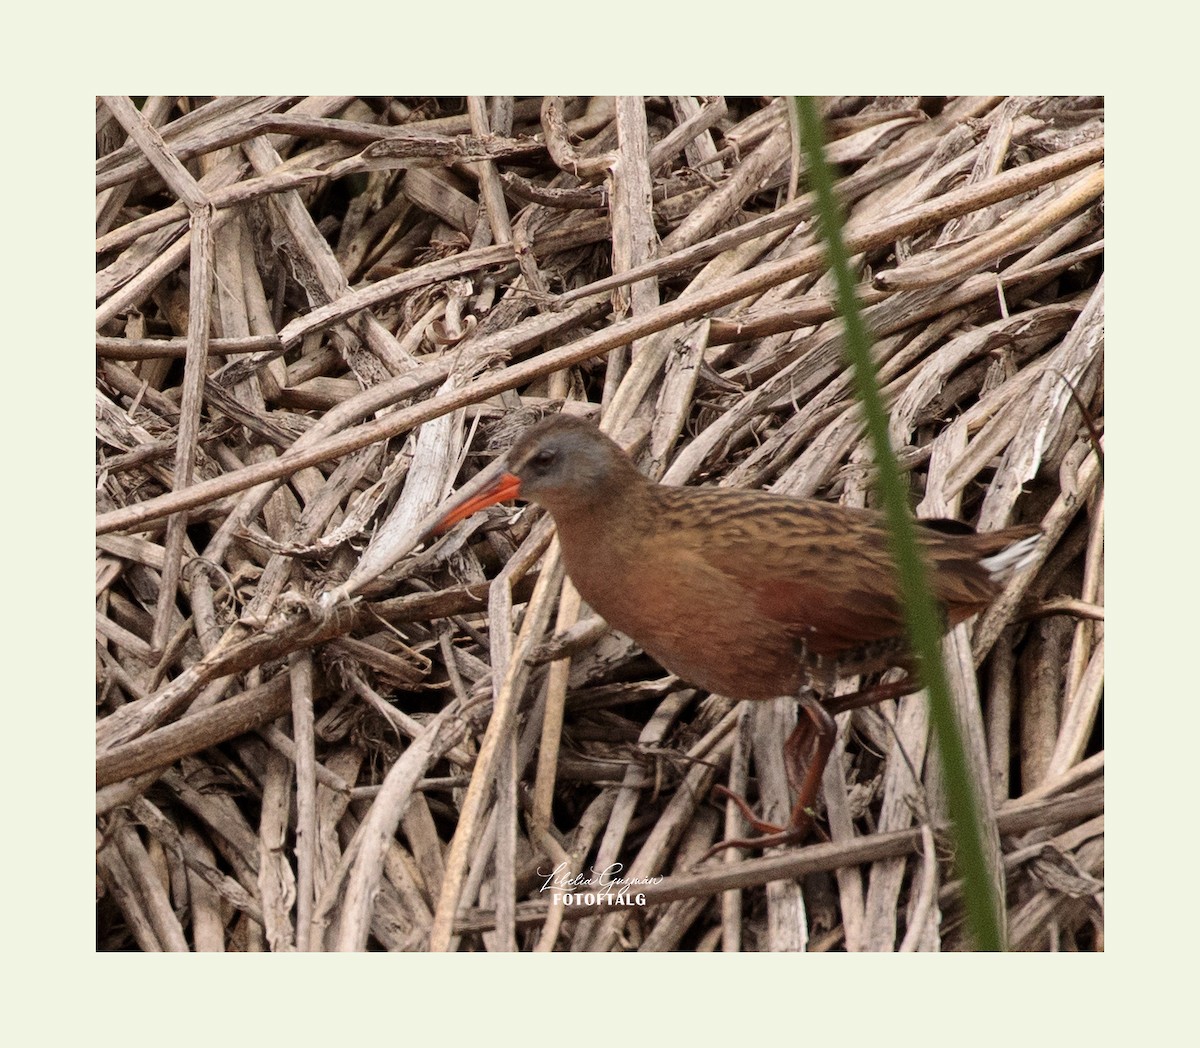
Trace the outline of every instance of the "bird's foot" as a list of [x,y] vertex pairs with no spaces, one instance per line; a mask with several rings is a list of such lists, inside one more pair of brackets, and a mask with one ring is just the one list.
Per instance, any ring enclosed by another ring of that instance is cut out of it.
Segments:
[[787,844],[800,844],[814,826],[812,810],[799,804],[793,811],[787,826],[781,826],[758,819],[744,799],[723,786],[717,785],[713,789],[735,804],[752,829],[762,836],[751,838],[731,838],[713,845],[701,858],[700,863],[726,849],[733,847],[756,850]]
[[734,803],[752,829],[761,834],[778,834],[784,832],[786,828],[758,819],[755,815],[746,800],[742,797],[723,786],[717,784],[713,790]]

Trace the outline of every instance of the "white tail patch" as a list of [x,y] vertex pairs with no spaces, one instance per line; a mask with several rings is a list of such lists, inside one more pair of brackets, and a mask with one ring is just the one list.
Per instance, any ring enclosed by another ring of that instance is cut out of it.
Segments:
[[1023,569],[1032,562],[1037,545],[1042,536],[1038,533],[1020,540],[997,553],[981,559],[979,563],[988,571],[993,581],[999,582]]

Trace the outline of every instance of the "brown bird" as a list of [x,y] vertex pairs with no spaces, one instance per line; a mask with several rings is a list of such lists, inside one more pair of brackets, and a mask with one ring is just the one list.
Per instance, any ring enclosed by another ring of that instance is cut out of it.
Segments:
[[[831,714],[915,691],[913,678],[821,702],[808,689],[828,695],[839,676],[909,665],[902,608],[885,523],[879,512],[749,490],[666,486],[645,478],[619,446],[587,421],[559,414],[526,429],[499,466],[499,477],[478,494],[452,502],[434,529],[438,534],[481,508],[514,498],[528,499],[547,509],[555,521],[566,571],[584,600],[615,629],[628,635],[666,669],[693,684],[731,698],[760,700],[796,694],[805,713],[784,746],[788,778],[798,798],[786,828],[760,821],[742,800],[720,786],[763,837],[717,845],[759,847],[800,840],[805,835],[836,729]],[[987,607],[1008,575],[1026,564],[1039,535],[1037,527],[1023,526],[977,535],[958,522],[925,522],[918,527],[935,595],[950,626]]]

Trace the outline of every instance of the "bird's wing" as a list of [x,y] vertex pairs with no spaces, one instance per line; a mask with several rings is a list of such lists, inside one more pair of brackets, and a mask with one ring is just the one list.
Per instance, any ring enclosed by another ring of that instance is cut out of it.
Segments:
[[758,613],[780,624],[816,654],[833,655],[862,645],[899,636],[904,626],[885,532],[874,513],[812,513],[804,503],[769,498],[730,502],[714,501],[706,515],[705,534],[696,549],[708,562],[753,599]]
[[[713,500],[706,514],[706,540],[698,548],[711,564],[753,597],[757,610],[805,642],[810,651],[828,655],[903,635],[904,623],[898,583],[885,521],[875,512],[768,497],[746,500]],[[918,530],[930,570],[935,599],[941,603],[949,623],[956,623],[987,605],[997,588],[978,559],[1009,541],[1001,536],[976,536],[955,522],[937,522]]]
[[833,589],[820,578],[790,579],[754,578],[741,574],[737,581],[752,595],[759,612],[784,626],[789,633],[804,641],[807,650],[819,655],[834,655],[902,635],[903,621],[899,605],[893,598],[862,588]]

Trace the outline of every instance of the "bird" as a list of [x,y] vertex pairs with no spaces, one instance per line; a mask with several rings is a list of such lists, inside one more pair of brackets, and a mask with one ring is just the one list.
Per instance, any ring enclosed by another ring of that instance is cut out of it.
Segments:
[[[918,690],[906,641],[904,614],[885,519],[878,511],[748,489],[662,485],[643,475],[623,449],[588,420],[559,413],[526,428],[495,468],[495,477],[477,493],[450,500],[429,532],[436,536],[485,507],[518,498],[540,505],[553,517],[567,574],[586,603],[614,629],[628,636],[665,669],[692,685],[733,699],[758,701],[795,695],[804,714],[784,744],[785,767],[796,801],[785,827],[759,820],[745,800],[720,785],[717,790],[737,804],[758,837],[729,839],[709,850],[709,855],[727,847],[759,848],[801,842],[813,826],[813,807],[836,732],[833,714]],[[980,534],[958,521],[920,521],[916,530],[947,629],[989,606],[1008,577],[1029,564],[1041,532],[1034,524]],[[837,678],[896,666],[910,670],[907,678],[831,699]]]

